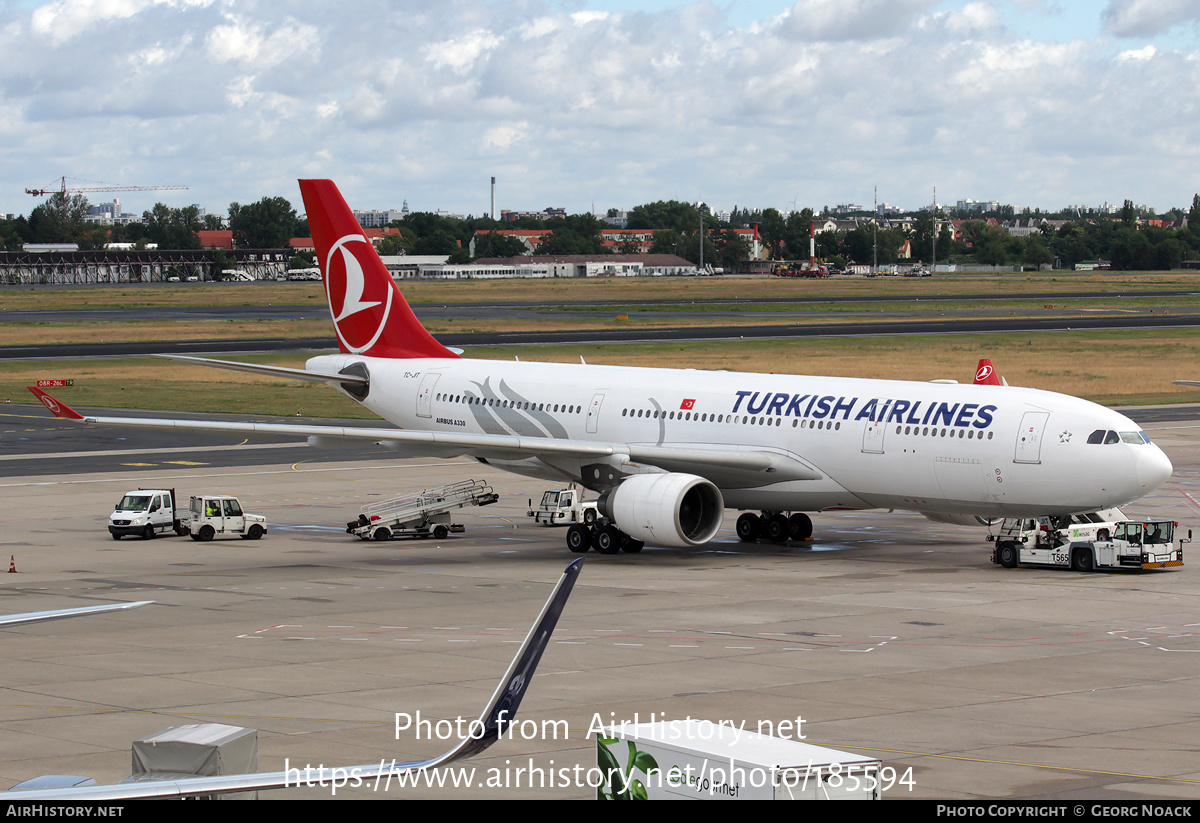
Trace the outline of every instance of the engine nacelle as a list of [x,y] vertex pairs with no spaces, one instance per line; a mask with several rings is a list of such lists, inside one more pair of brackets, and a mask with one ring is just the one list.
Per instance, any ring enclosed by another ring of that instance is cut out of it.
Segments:
[[663,546],[682,547],[701,545],[715,536],[724,518],[724,502],[719,489],[710,481],[695,475],[679,473],[631,475],[599,499],[599,509],[622,531],[634,539]]
[[979,516],[960,514],[951,514],[927,512],[921,512],[922,515],[933,522],[964,526],[976,526],[980,525],[987,526],[995,522],[998,518],[992,518]]

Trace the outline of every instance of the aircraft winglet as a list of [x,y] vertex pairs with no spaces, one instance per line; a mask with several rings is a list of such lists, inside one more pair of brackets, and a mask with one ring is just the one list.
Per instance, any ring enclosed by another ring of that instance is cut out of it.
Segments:
[[445,762],[475,754],[491,746],[513,722],[514,717],[532,679],[533,674],[547,645],[585,559],[579,557],[567,566],[522,645],[476,724],[477,732],[463,742],[458,750],[447,753]]
[[64,403],[57,400],[47,393],[36,387],[30,385],[29,390],[38,398],[41,403],[57,417],[66,419],[81,420],[85,419],[84,416],[72,409]]

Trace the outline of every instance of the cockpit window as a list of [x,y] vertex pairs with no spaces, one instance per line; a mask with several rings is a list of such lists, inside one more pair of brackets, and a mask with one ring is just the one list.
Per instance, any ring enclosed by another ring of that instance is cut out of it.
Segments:
[[1090,434],[1087,440],[1087,444],[1102,444],[1105,438],[1106,430],[1096,430]]
[[1144,444],[1143,435],[1141,431],[1128,431],[1119,433],[1122,443],[1138,444],[1139,445]]
[[1105,439],[1105,444],[1116,444],[1121,442],[1121,439],[1117,432],[1113,431],[1107,431]]

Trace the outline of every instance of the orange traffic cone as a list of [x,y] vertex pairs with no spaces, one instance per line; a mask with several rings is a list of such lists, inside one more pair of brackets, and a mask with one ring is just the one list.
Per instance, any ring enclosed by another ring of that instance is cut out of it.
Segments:
[[17,570],[15,566],[15,556],[10,555],[10,566],[9,573],[17,573]]

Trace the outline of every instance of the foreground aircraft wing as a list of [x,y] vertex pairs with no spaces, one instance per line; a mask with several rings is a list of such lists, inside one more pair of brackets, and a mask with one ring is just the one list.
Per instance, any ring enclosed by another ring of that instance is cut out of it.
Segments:
[[511,725],[578,575],[584,559],[580,558],[568,565],[480,716],[470,727],[470,735],[442,755],[424,760],[405,762],[383,762],[358,766],[296,769],[281,772],[166,780],[47,790],[30,790],[11,793],[9,798],[70,801],[87,800],[108,801],[153,798],[180,798],[239,792],[311,786],[330,786],[334,780],[360,779],[362,785],[371,786],[399,775],[438,767],[478,753],[490,747]]
[[1174,380],[1172,384],[1176,384],[1192,386],[1200,386],[1200,381],[1184,380]]
[[131,602],[72,608],[6,615],[0,615],[0,627],[55,620],[87,615],[97,614],[132,609],[150,604],[155,601],[138,601]]
[[673,471],[691,471],[699,474],[711,469],[769,474],[771,482],[820,479],[823,475],[802,461],[782,452],[695,447],[686,449],[644,444],[608,443],[576,440],[434,431],[287,424],[245,423],[144,418],[85,416],[32,385],[29,389],[55,416],[89,425],[212,433],[232,433],[264,437],[291,436],[310,438],[314,441],[336,440],[393,443],[406,453],[445,457],[463,454],[494,459],[517,459],[528,457],[602,459],[615,456]]

